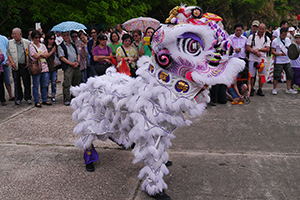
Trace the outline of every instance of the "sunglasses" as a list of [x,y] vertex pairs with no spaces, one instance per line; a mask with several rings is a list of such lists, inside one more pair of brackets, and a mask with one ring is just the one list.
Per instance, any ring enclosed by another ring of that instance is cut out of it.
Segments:
[[133,35],[133,37],[138,37],[140,35]]
[[103,40],[107,40],[107,38],[105,39],[100,39]]
[[77,38],[79,36],[75,35],[77,36],[71,36],[71,38]]
[[40,39],[40,37],[34,37],[34,39]]
[[91,34],[96,34],[96,32],[91,32]]

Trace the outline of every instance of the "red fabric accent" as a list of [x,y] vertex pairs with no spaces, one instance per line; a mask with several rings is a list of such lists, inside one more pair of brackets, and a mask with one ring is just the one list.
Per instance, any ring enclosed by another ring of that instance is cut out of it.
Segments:
[[186,15],[185,11],[182,7],[179,11],[179,13],[181,13],[187,18],[190,16]]
[[115,58],[111,55],[110,58],[111,56],[111,61],[113,65],[117,66],[117,62]]
[[126,62],[124,58],[122,58],[122,62],[120,66],[121,68],[119,72],[120,73],[124,73],[129,76],[131,76],[131,74]]
[[192,78],[192,74],[191,76],[192,71],[188,71],[186,74],[186,77],[185,78],[189,80],[194,82]]
[[261,74],[263,75],[259,75],[259,76],[261,79],[261,83],[266,83],[265,75]]

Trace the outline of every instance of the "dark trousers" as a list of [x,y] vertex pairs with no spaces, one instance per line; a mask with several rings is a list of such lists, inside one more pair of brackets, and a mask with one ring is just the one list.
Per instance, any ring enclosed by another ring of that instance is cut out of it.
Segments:
[[64,72],[63,92],[64,102],[69,102],[71,101],[71,97],[70,88],[72,86],[78,86],[81,82],[81,72],[79,66],[78,68],[74,68],[70,66],[68,66],[66,70]]
[[212,87],[210,91],[211,95],[211,101],[215,103],[219,103],[224,104],[227,102],[227,97],[226,92],[227,86],[223,84],[217,84],[213,86]]
[[4,72],[0,72],[0,100],[1,102],[5,102],[5,97],[4,82]]
[[87,78],[91,77],[95,77],[97,74],[95,70],[94,65],[91,65],[87,67]]
[[[31,100],[32,96],[31,95],[31,80],[30,75],[27,68],[24,67],[27,65],[23,64],[18,64],[19,69],[15,71],[16,70],[12,70],[13,78],[14,78],[15,92],[15,101],[19,100],[20,101],[24,98],[27,102],[27,100]],[[24,89],[24,96],[21,84],[21,78],[22,78]]]

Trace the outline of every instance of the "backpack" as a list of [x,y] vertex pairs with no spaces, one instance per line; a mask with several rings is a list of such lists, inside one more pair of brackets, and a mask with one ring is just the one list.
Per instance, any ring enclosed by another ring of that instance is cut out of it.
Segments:
[[[252,34],[253,35],[251,45],[251,49],[254,45],[255,47],[255,35],[257,33],[253,33],[255,34]],[[267,37],[265,33],[264,35],[264,39],[265,39],[263,44],[265,44],[267,41]]]
[[250,34],[251,31],[249,30],[247,31],[246,32],[246,37],[249,38]]
[[[67,49],[63,42],[59,45],[62,47],[62,48],[64,52],[65,57],[64,55],[64,57],[68,60],[68,56]],[[61,66],[64,72],[68,67],[69,66],[65,63],[59,58],[61,62]],[[73,45],[72,41],[70,44],[72,45],[76,52],[76,55],[78,55],[78,52],[76,47],[74,43]]]

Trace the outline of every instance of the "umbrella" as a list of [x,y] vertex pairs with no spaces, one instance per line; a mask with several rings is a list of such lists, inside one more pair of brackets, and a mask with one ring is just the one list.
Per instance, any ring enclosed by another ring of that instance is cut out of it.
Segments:
[[160,22],[157,20],[153,18],[147,17],[141,17],[137,18],[134,18],[129,20],[124,23],[123,22],[123,27],[128,31],[132,31],[137,29],[142,31],[143,32],[149,27],[156,29],[160,26]]
[[54,26],[51,30],[52,31],[61,32],[65,32],[75,30],[87,29],[86,26],[80,23],[73,21],[66,21]]

